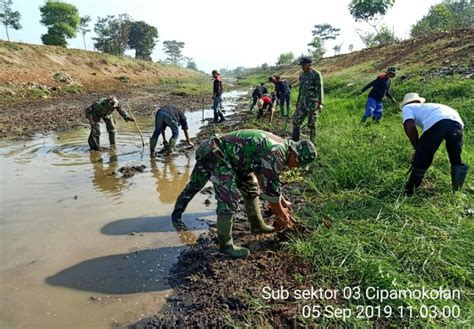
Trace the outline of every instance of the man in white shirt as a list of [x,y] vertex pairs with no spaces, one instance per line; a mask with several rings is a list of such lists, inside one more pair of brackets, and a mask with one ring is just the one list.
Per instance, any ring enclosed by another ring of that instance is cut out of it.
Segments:
[[[425,98],[421,97],[416,93],[407,93],[401,104],[404,130],[415,150],[412,163],[411,174],[408,181],[405,186],[405,194],[412,195],[414,191],[420,184],[427,170],[433,161],[434,155],[443,141],[446,140],[446,147],[451,165],[451,175],[453,192],[461,189],[467,175],[469,167],[462,162],[461,158],[463,138],[463,122],[457,111],[443,104],[431,103],[425,103]],[[418,136],[417,125],[423,130],[421,137]]]

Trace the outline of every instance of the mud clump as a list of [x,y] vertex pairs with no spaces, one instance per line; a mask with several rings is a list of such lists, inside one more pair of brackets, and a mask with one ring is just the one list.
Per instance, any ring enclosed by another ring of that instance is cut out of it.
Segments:
[[146,167],[145,165],[142,165],[138,166],[125,166],[120,168],[119,171],[122,175],[123,178],[128,178],[133,176],[137,173],[143,173]]

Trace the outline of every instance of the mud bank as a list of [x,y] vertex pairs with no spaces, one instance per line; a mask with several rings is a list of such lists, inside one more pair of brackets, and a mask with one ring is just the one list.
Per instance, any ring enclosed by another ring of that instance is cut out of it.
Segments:
[[149,87],[134,87],[130,89],[123,89],[114,91],[73,94],[47,99],[33,100],[11,106],[0,106],[0,139],[17,139],[30,138],[36,134],[51,131],[59,132],[83,125],[89,125],[84,115],[84,110],[99,98],[108,96],[114,93],[125,108],[130,107],[134,114],[149,116],[159,107],[166,104],[171,104],[181,107],[184,111],[200,109],[204,107],[209,108],[211,104],[211,94],[198,95],[172,91],[166,86],[151,86]]

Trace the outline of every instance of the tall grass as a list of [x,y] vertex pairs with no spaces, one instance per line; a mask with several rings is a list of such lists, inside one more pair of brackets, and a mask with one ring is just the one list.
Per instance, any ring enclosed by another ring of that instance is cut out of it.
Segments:
[[[383,325],[390,327],[408,326],[413,327],[474,327],[474,219],[465,214],[464,206],[473,205],[473,175],[468,176],[463,193],[452,194],[449,162],[444,146],[438,151],[421,187],[414,197],[405,197],[402,192],[409,168],[413,150],[403,131],[400,108],[385,100],[384,116],[380,124],[370,122],[363,126],[359,123],[364,111],[366,96],[353,96],[369,79],[363,75],[337,74],[326,79],[326,102],[324,112],[318,119],[318,134],[317,138],[318,158],[310,167],[310,173],[298,184],[303,184],[305,192],[294,192],[303,202],[296,211],[299,217],[315,230],[309,237],[295,236],[285,247],[312,262],[316,276],[314,286],[338,289],[357,286],[363,291],[371,286],[380,289],[457,289],[461,291],[461,298],[457,300],[390,299],[383,302],[365,299],[337,300],[338,305],[355,310],[358,305],[414,307],[413,317],[392,316],[383,319]],[[472,127],[474,123],[473,81],[456,76],[427,79],[413,71],[406,79],[394,79],[393,92],[400,101],[406,92],[418,92],[429,101],[447,104],[457,109],[466,123],[463,159],[469,164],[474,164],[474,136]],[[433,305],[439,307],[458,305],[461,310],[460,318],[448,317],[416,318],[423,307]],[[336,318],[321,318],[312,320],[324,326],[370,327],[374,325],[375,318],[359,319],[353,316],[344,321]],[[322,306],[329,302],[319,301]]]

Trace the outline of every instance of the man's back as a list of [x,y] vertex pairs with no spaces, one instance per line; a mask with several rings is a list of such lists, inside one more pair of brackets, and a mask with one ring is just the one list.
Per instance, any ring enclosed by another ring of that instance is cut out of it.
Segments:
[[225,154],[227,158],[234,167],[234,169],[238,169],[246,172],[250,172],[261,169],[261,165],[269,158],[274,157],[276,161],[286,161],[288,147],[284,139],[271,133],[259,130],[249,129],[232,132],[219,137],[219,147]]
[[423,131],[426,131],[436,123],[442,120],[446,119],[455,121],[459,123],[463,126],[463,122],[457,111],[448,106],[443,104],[433,103],[412,103],[404,106],[402,111],[403,121],[404,122],[409,119],[413,119],[417,125],[423,129]]

